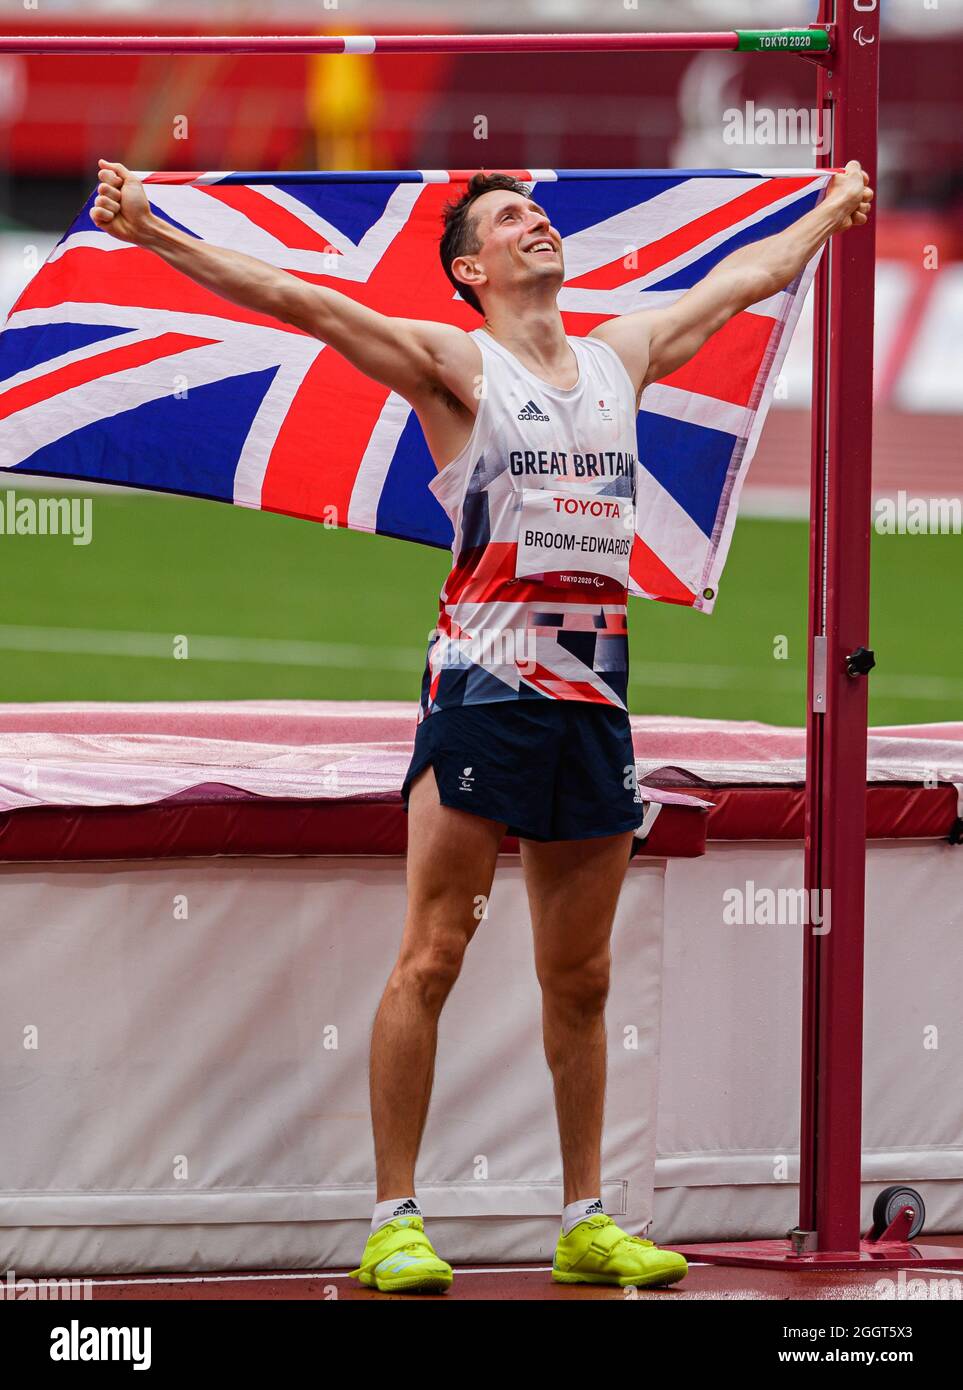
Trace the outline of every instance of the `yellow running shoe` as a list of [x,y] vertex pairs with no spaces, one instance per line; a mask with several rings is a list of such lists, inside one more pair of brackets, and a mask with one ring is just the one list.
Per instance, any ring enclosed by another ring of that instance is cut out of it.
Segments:
[[363,1286],[374,1287],[383,1292],[444,1292],[452,1285],[453,1273],[451,1267],[437,1256],[425,1232],[422,1218],[413,1216],[396,1219],[380,1227],[368,1237],[360,1267],[350,1272],[351,1277],[357,1277]]
[[568,1235],[560,1235],[554,1259],[552,1277],[554,1282],[569,1284],[585,1283],[643,1287],[668,1285],[682,1279],[689,1269],[682,1254],[659,1248],[652,1241],[628,1235],[608,1216],[604,1214],[578,1223]]

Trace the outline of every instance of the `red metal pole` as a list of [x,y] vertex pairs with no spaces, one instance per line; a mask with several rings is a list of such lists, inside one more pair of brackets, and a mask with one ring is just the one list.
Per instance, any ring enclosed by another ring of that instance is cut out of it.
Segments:
[[300,53],[428,53],[638,51],[701,51],[708,50],[786,52],[827,52],[826,33],[815,29],[787,29],[783,30],[738,30],[716,32],[638,33],[488,34],[353,36],[309,35],[94,35],[34,35],[0,36],[0,53],[97,54]]
[[[804,879],[807,903],[812,904],[814,891],[822,881],[822,765],[826,702],[825,659],[825,549],[827,429],[827,379],[829,324],[829,254],[823,255],[814,280],[809,569],[809,659],[807,685],[807,752]],[[818,971],[820,938],[808,930],[803,939],[803,972],[801,1045],[799,1230],[809,1232],[816,1230],[815,1195],[815,1148],[818,1053]],[[820,114],[820,141],[817,163],[821,168],[830,166],[832,108],[825,99],[821,72],[817,79],[817,103]],[[820,13],[833,7],[821,4]]]
[[[808,1247],[829,1252],[860,1249],[860,1195],[867,717],[866,677],[847,673],[847,656],[860,646],[868,647],[875,237],[875,216],[866,225],[833,239],[822,262],[816,284],[814,368],[805,882],[808,901],[823,904],[825,934],[808,930],[804,951],[800,1203],[800,1230],[815,1233]],[[878,0],[821,0],[820,22],[836,24],[834,56],[818,73],[818,104],[831,125],[832,142],[819,161],[837,167],[856,157],[876,182],[879,12]]]

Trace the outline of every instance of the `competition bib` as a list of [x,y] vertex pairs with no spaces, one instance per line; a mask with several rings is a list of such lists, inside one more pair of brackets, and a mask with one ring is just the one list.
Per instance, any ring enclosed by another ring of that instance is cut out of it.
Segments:
[[600,581],[609,580],[625,588],[628,583],[629,562],[635,535],[633,502],[631,498],[595,495],[573,490],[522,489],[517,549],[516,577],[549,574],[557,575],[561,582],[585,583],[585,576],[597,576]]

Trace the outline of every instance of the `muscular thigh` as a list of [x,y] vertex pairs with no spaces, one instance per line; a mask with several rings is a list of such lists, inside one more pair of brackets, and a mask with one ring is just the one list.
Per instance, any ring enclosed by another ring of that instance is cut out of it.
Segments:
[[429,765],[411,785],[408,808],[407,890],[408,896],[405,930],[405,945],[410,948],[447,935],[469,940],[480,920],[493,878],[499,847],[505,832],[505,824],[440,804],[433,768]]
[[536,966],[540,977],[581,968],[593,961],[607,960],[610,934],[618,899],[628,862],[632,837],[632,831],[580,841],[520,842],[522,860],[533,925]]

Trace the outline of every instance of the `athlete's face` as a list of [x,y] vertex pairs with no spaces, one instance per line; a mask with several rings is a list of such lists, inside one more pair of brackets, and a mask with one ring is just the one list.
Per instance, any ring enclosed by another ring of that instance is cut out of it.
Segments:
[[546,212],[533,199],[508,191],[493,190],[478,198],[473,207],[479,251],[463,259],[473,268],[470,282],[476,290],[490,286],[499,291],[509,291],[541,282],[552,287],[557,292],[565,278],[561,236],[552,225]]

